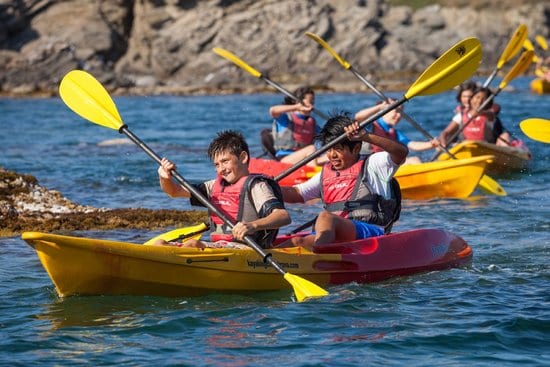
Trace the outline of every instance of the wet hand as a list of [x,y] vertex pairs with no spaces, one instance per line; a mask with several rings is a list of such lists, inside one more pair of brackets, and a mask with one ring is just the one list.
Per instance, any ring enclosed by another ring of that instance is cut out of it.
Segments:
[[299,103],[301,104],[297,104],[297,111],[303,114],[307,114],[311,113],[314,107],[313,105],[307,104],[306,105]]

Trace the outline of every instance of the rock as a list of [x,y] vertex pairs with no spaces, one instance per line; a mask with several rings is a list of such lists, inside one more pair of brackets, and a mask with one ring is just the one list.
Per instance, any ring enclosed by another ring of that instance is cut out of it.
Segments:
[[289,89],[302,84],[314,85],[321,90],[350,91],[363,91],[366,87],[343,69],[329,54],[304,35],[307,30],[318,34],[359,70],[386,85],[406,85],[454,43],[466,37],[477,36],[483,45],[483,61],[478,73],[487,74],[491,71],[512,34],[520,23],[526,24],[530,34],[550,35],[550,4],[546,2],[518,2],[510,0],[439,0],[438,4],[416,9],[406,6],[392,6],[386,0],[355,0],[300,2],[289,0],[268,0],[140,1],[124,0],[102,1],[70,0],[66,1],[0,1],[0,94],[13,95],[56,94],[59,82],[65,73],[74,68],[90,71],[114,93],[158,94],[165,93],[180,94],[274,91],[250,75],[212,52],[213,46],[226,48]]
[[202,222],[207,220],[206,212],[200,211],[155,210],[138,208],[118,209],[95,208],[90,206],[83,206],[70,201],[59,192],[41,187],[35,177],[6,170],[0,167],[0,236],[14,236],[26,231],[60,231],[64,232],[78,230],[106,230],[118,228],[145,228],[154,229],[179,226],[185,226]]

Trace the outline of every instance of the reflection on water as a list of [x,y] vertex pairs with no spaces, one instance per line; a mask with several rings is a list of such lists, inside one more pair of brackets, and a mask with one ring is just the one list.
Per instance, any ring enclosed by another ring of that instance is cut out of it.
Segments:
[[50,322],[52,329],[71,327],[105,326],[117,328],[137,328],[143,325],[143,319],[151,314],[156,314],[161,310],[170,312],[182,307],[176,300],[159,298],[123,296],[72,296],[74,297],[57,298],[50,303],[42,305],[42,311],[35,316],[41,320],[46,320]]

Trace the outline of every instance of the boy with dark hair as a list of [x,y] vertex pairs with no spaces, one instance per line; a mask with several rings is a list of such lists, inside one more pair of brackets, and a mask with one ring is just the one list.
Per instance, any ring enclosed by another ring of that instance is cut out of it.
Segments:
[[[384,228],[390,228],[399,215],[399,193],[394,192],[398,188],[393,177],[398,168],[405,160],[408,153],[407,147],[395,141],[370,133],[363,129],[348,114],[344,113],[331,117],[316,138],[324,145],[346,133],[348,137],[328,150],[326,156],[329,162],[324,165],[321,172],[306,182],[292,187],[282,187],[285,202],[295,203],[304,202],[321,197],[325,208],[318,216],[314,226],[315,234],[309,236],[292,239],[293,245],[308,246],[361,239],[384,234]],[[379,145],[384,151],[365,156],[360,156],[361,142]]]
[[[211,229],[210,242],[190,239],[183,244],[175,244],[162,241],[156,244],[165,245],[175,245],[189,247],[219,247],[246,248],[247,246],[241,243],[246,235],[250,235],[261,247],[268,248],[276,236],[280,227],[290,224],[291,219],[285,208],[278,184],[273,180],[261,175],[249,174],[248,167],[250,156],[248,145],[240,133],[230,130],[220,132],[208,147],[208,155],[214,164],[218,177],[200,184],[197,188],[235,224],[232,230],[215,214],[210,213]],[[162,190],[171,197],[190,197],[190,193],[183,187],[172,180],[170,171],[177,168],[169,159],[163,158],[158,173]],[[198,203],[192,199],[192,204]]]

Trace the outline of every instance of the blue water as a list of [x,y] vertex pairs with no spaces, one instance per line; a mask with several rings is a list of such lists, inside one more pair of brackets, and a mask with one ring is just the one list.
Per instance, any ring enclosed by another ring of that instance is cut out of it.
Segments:
[[[549,146],[526,139],[517,124],[527,117],[549,118],[550,95],[536,96],[528,91],[529,78],[512,80],[512,89],[498,95],[504,124],[515,135],[524,139],[536,158],[529,171],[497,179],[510,195],[501,198],[476,192],[469,200],[406,201],[395,231],[431,227],[444,228],[462,236],[474,249],[474,260],[470,267],[406,277],[375,284],[329,287],[330,297],[301,304],[293,302],[291,291],[238,295],[212,295],[195,298],[129,297],[73,297],[61,299],[32,249],[18,237],[0,238],[0,365],[96,365],[323,366],[393,365],[432,366],[550,365],[550,254],[549,242],[550,214],[548,196],[550,177]],[[186,201],[167,198],[158,187],[155,163],[132,144],[100,146],[101,142],[124,137],[117,132],[86,122],[67,109],[59,98],[46,99],[0,99],[0,166],[36,176],[40,183],[78,203],[100,207],[190,208]],[[267,108],[283,99],[278,95],[233,95],[200,97],[115,97],[120,113],[131,130],[160,154],[169,157],[178,164],[179,172],[192,181],[213,178],[213,170],[204,150],[217,129],[236,128],[247,136],[254,156],[260,153],[259,130],[270,125]],[[414,98],[406,104],[407,112],[435,136],[449,122],[455,102],[453,91],[438,95]],[[316,105],[325,112],[341,109],[355,111],[376,101],[371,94],[319,94]],[[158,233],[145,230],[81,231],[75,235],[142,242]],[[289,206],[296,224],[312,218],[319,206]],[[400,127],[412,140],[423,138],[403,120]]]

